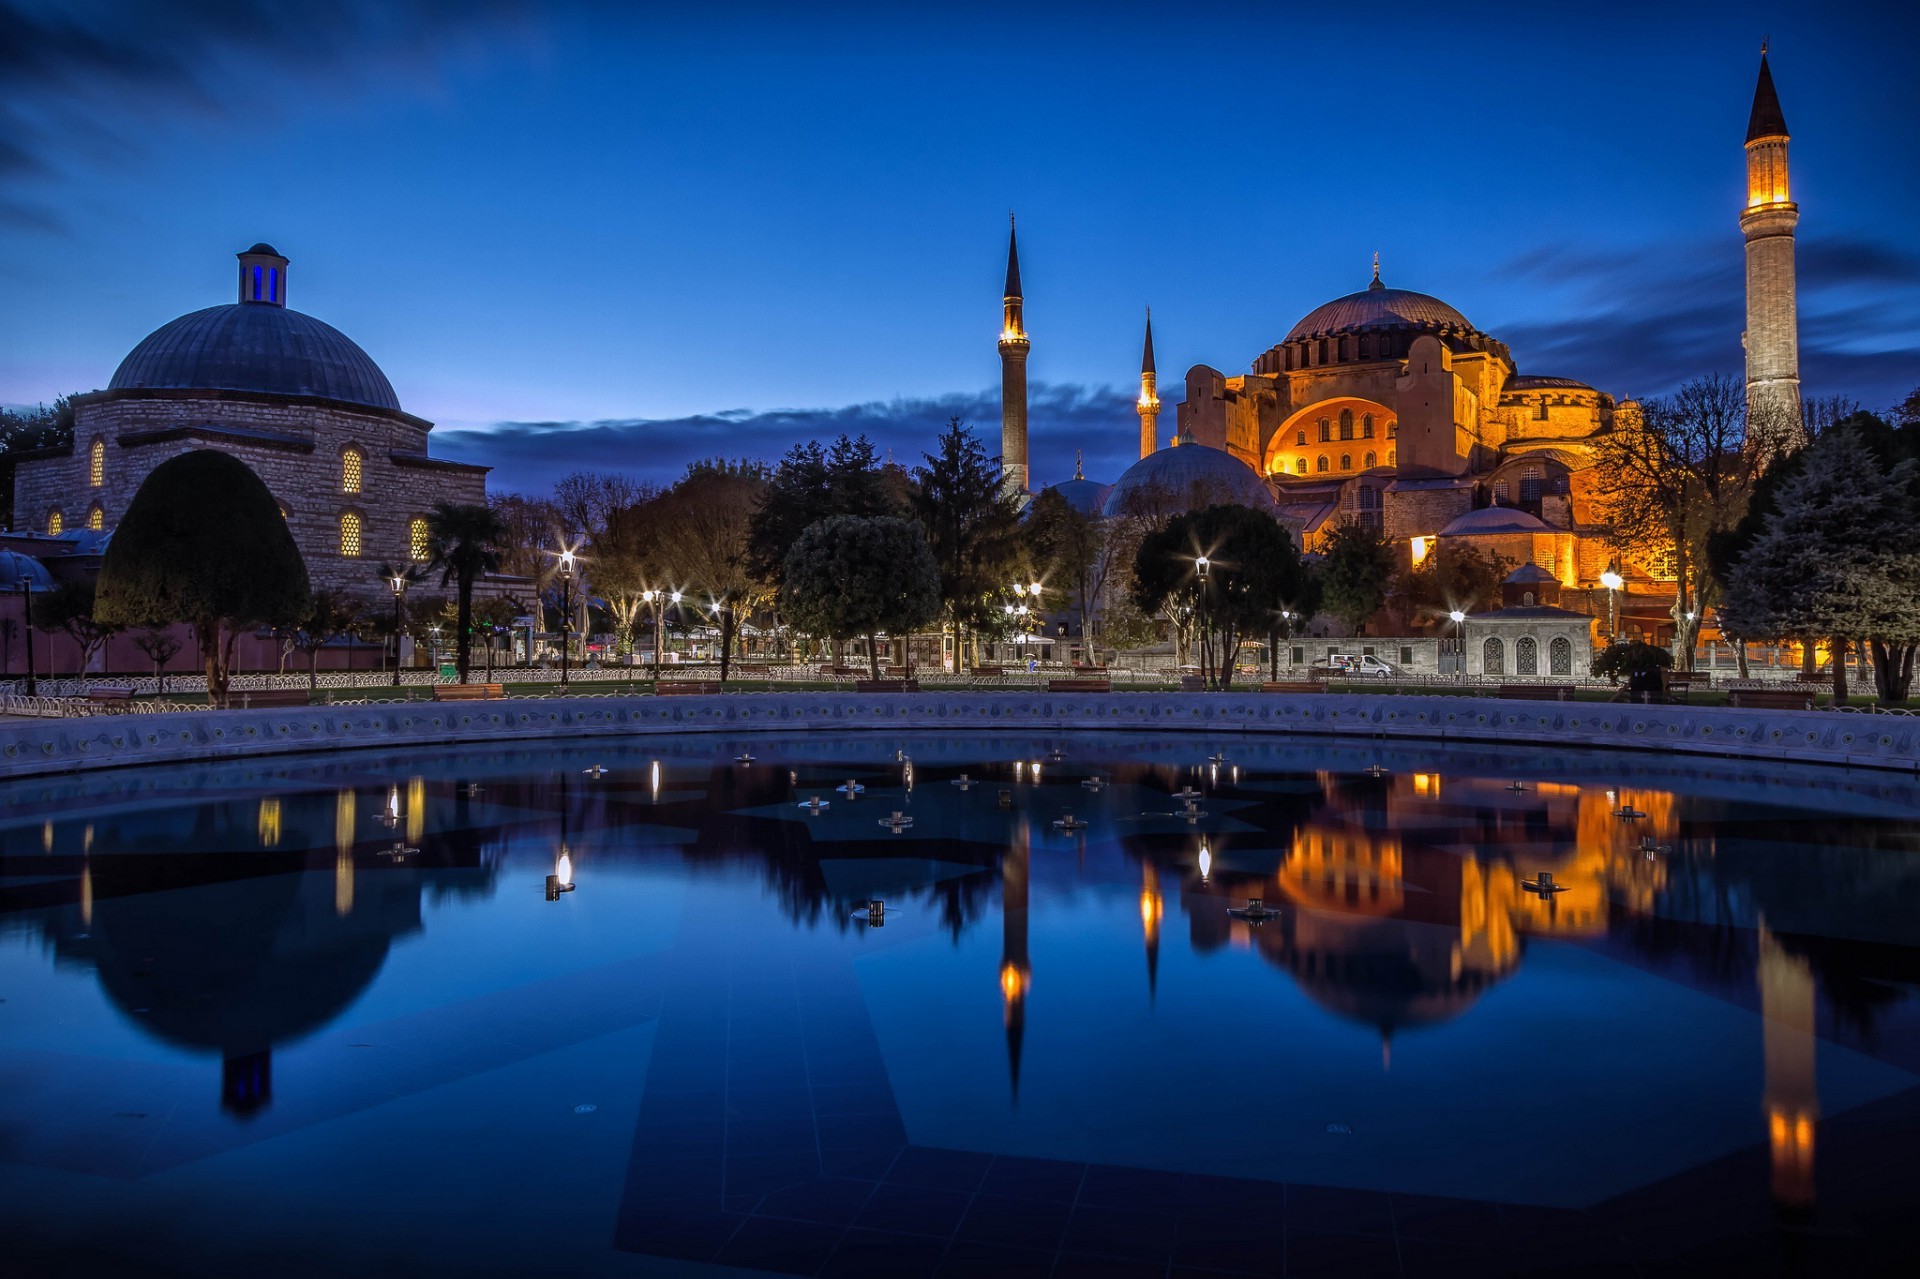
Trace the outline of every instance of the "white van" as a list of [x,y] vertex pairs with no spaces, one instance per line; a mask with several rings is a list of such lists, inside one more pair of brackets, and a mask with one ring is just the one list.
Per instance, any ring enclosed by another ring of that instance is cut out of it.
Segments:
[[1335,653],[1320,661],[1314,663],[1315,668],[1323,668],[1326,673],[1369,678],[1389,678],[1395,673],[1391,665],[1372,655],[1360,655]]

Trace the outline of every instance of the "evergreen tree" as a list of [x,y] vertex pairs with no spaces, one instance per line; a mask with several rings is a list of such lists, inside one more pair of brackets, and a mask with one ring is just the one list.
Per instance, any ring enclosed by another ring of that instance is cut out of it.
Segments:
[[1005,488],[999,469],[973,431],[955,417],[939,437],[937,448],[914,473],[918,485],[912,505],[923,527],[939,572],[940,613],[952,634],[956,667],[962,666],[967,634],[1004,625],[1004,594],[1023,569],[1020,499]]
[[1329,536],[1319,572],[1324,609],[1343,622],[1355,635],[1360,635],[1366,623],[1383,606],[1394,572],[1396,559],[1393,548],[1374,528],[1354,522],[1337,526]]
[[1470,612],[1498,605],[1501,598],[1501,585],[1510,568],[1503,558],[1451,540],[1439,540],[1420,565],[1397,573],[1392,589],[1397,612],[1403,613],[1412,626],[1423,627],[1445,623],[1452,610]]
[[791,619],[806,632],[840,642],[861,635],[867,639],[870,671],[879,678],[876,635],[906,636],[938,615],[941,605],[939,571],[920,527],[911,520],[887,516],[832,516],[808,526],[790,549],[783,564],[782,603]]

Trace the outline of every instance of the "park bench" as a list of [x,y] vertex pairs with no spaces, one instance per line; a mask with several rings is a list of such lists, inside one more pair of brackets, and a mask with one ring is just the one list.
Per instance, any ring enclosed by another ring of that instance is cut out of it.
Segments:
[[116,688],[92,688],[86,691],[85,697],[88,702],[113,703],[131,702],[135,692],[130,688]]
[[1573,699],[1574,686],[1567,684],[1503,684],[1498,687],[1497,697],[1502,700],[1568,701]]
[[1310,680],[1280,681],[1270,680],[1261,682],[1260,688],[1261,692],[1278,693],[1318,693],[1326,691],[1324,685]]
[[1816,693],[1813,689],[1782,688],[1778,689],[1733,689],[1729,695],[1731,705],[1738,708],[1767,709],[1813,710]]
[[1669,672],[1664,675],[1665,694],[1669,701],[1687,702],[1694,687],[1708,687],[1712,681],[1710,676],[1687,673],[1676,674]]
[[309,690],[303,689],[286,689],[282,690],[254,690],[232,694],[243,708],[269,708],[307,706],[310,702]]
[[1005,676],[1005,668],[1000,665],[977,665],[972,668],[972,675],[977,678],[1000,678]]
[[1206,681],[1202,676],[1194,675],[1181,675],[1180,680],[1180,691],[1189,692],[1206,691]]
[[433,685],[433,696],[436,701],[488,700],[501,698],[504,694],[504,685],[497,683],[471,683],[465,684]]
[[733,672],[742,676],[767,677],[772,673],[769,664],[763,663],[736,663],[733,667]]
[[1111,681],[1110,677],[1072,677],[1048,679],[1048,689],[1049,693],[1107,693],[1112,691]]
[[719,681],[697,680],[664,680],[656,681],[655,689],[656,695],[697,695],[716,694],[723,691],[723,686]]
[[869,693],[917,692],[920,688],[917,679],[891,678],[887,679],[856,679],[855,688],[856,692]]
[[844,677],[859,676],[862,668],[846,665],[824,665],[820,669],[822,675]]

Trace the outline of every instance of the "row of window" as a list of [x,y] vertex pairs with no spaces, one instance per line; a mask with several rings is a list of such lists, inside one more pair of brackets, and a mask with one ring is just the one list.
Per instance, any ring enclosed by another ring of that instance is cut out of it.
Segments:
[[[104,531],[104,508],[99,504],[94,502],[87,510],[84,527],[92,531]],[[66,531],[66,523],[64,514],[60,509],[56,508],[49,511],[46,521],[46,530],[48,535],[57,536]]]
[[1336,339],[1303,339],[1284,347],[1284,362],[1287,369],[1298,369],[1335,362],[1396,358],[1404,354],[1405,341],[1393,333],[1344,335]]
[[[346,557],[358,557],[364,553],[366,523],[364,515],[358,511],[348,510],[341,513],[339,519],[339,553]],[[431,558],[431,540],[426,517],[414,516],[408,522],[408,555],[414,562],[425,562]]]
[[[1356,438],[1355,416],[1350,409],[1340,411],[1338,428],[1340,441],[1349,441]],[[1359,439],[1372,439],[1375,435],[1374,416],[1370,413],[1362,414],[1359,425]],[[1332,419],[1320,418],[1317,424],[1318,441],[1322,443],[1331,442],[1334,428]],[[1296,446],[1304,446],[1308,443],[1307,428],[1303,425],[1296,430]],[[1386,437],[1392,439],[1397,437],[1397,422],[1389,422],[1386,426]]]
[[[1331,455],[1323,454],[1314,459],[1314,470],[1319,473],[1329,473],[1333,468]],[[1380,465],[1378,454],[1370,450],[1362,455],[1360,461],[1362,470],[1368,470]],[[1338,456],[1338,469],[1342,472],[1354,471],[1354,454],[1344,453]],[[1304,456],[1293,459],[1292,468],[1295,474],[1304,475],[1309,471],[1308,459]],[[1389,449],[1386,455],[1386,466],[1397,466],[1397,449]],[[1281,470],[1285,470],[1286,464],[1282,461]]]
[[[1514,643],[1514,674],[1526,676],[1539,675],[1539,647],[1535,637],[1523,636]],[[1566,637],[1556,637],[1550,641],[1548,656],[1549,666],[1548,675],[1570,675],[1572,671],[1572,643]],[[1483,646],[1483,670],[1485,674],[1505,674],[1505,645],[1499,637],[1488,637]]]
[[[350,445],[341,451],[341,487],[344,494],[358,494],[362,492],[365,466],[365,455],[359,447]],[[106,463],[106,442],[95,438],[88,448],[88,485],[96,488],[104,486]]]

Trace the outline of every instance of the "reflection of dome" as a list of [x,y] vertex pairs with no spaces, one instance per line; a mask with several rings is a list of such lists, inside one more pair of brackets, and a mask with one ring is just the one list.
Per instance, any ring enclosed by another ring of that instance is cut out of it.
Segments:
[[386,376],[366,353],[338,330],[308,315],[278,305],[244,302],[208,308],[179,317],[147,336],[122,362],[109,383],[109,390],[152,389],[225,390],[323,398],[387,410],[399,410],[400,404]]
[[1495,505],[1468,512],[1457,517],[1440,530],[1440,536],[1462,536],[1554,532],[1552,528],[1539,519],[1520,509]]
[[1077,476],[1073,479],[1056,485],[1050,486],[1051,490],[1060,494],[1075,511],[1085,515],[1100,515],[1105,500],[1113,487]]
[[1454,972],[1452,930],[1395,919],[1374,919],[1315,911],[1303,913],[1284,961],[1300,988],[1318,1005],[1347,1020],[1378,1028],[1384,1033],[1436,1024],[1457,1017],[1473,1005],[1491,982],[1492,975],[1471,969]]
[[1121,514],[1129,496],[1157,489],[1170,502],[1192,509],[1219,503],[1240,504],[1271,512],[1275,504],[1269,488],[1253,468],[1222,450],[1187,442],[1155,452],[1133,464],[1114,484],[1102,503],[1101,513],[1110,516]]
[[47,570],[39,561],[31,557],[11,551],[0,551],[0,591],[17,592],[23,580],[33,591],[48,590],[52,588],[53,582]]
[[1318,307],[1293,326],[1284,340],[1288,342],[1361,330],[1408,330],[1429,331],[1450,329],[1468,332],[1476,331],[1463,314],[1437,298],[1413,291],[1386,288],[1376,279],[1368,289],[1337,298]]

